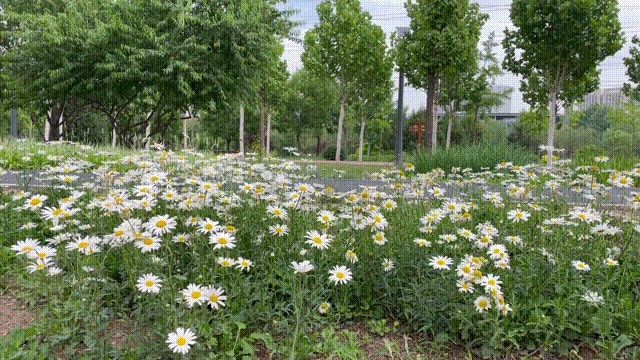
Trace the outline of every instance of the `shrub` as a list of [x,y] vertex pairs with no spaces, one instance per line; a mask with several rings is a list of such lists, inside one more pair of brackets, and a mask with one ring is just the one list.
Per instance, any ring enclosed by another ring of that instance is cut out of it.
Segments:
[[633,135],[627,132],[621,130],[617,130],[609,129],[604,134],[604,143],[609,152],[610,156],[631,156],[634,150],[633,147]]
[[508,136],[508,132],[507,128],[505,124],[500,122],[493,119],[488,119],[485,121],[480,123],[479,127],[481,131],[481,141],[485,143],[494,144],[503,144],[507,142]]
[[[323,158],[327,160],[333,160],[335,159],[336,151],[336,146],[334,145],[329,145],[324,149],[323,154]],[[344,150],[341,150],[340,159],[341,160],[345,160]]]
[[592,144],[598,146],[601,144],[601,133],[593,129],[580,127],[576,128],[565,126],[557,131],[555,136],[554,143],[557,148],[565,149],[565,154],[568,156],[572,156],[577,149],[587,144]]

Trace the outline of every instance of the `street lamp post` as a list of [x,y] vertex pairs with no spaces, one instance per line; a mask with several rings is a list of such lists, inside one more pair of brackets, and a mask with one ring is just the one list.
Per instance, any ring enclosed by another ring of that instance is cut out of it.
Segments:
[[[395,166],[402,169],[403,161],[403,151],[402,136],[403,138],[402,130],[404,118],[403,100],[404,80],[404,74],[402,69],[400,67],[399,72],[398,101],[397,102],[397,117],[395,133],[395,149],[394,153]],[[397,33],[400,38],[404,37],[409,31],[409,27],[397,27]]]

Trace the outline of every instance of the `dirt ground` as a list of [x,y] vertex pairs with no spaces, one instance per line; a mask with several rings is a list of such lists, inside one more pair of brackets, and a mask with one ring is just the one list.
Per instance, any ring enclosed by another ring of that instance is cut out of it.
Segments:
[[25,305],[19,300],[8,293],[4,294],[0,295],[0,336],[3,336],[9,333],[13,329],[26,327],[30,325],[34,318],[33,314],[29,312]]

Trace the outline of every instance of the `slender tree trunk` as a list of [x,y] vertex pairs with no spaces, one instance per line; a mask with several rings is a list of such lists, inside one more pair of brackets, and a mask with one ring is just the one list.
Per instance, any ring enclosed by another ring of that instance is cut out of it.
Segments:
[[115,148],[117,144],[117,133],[115,125],[112,130],[112,142],[111,146]]
[[182,126],[183,144],[183,149],[184,149],[188,148],[188,144],[187,127],[187,120],[186,118],[182,120]]
[[296,133],[296,143],[298,151],[298,152],[302,152],[301,143],[301,132],[297,132],[299,133]]
[[337,133],[336,146],[336,150],[335,161],[339,162],[340,160],[342,140],[343,130],[343,126],[345,115],[346,102],[347,98],[346,93],[343,93],[341,97],[341,101],[339,117]]
[[316,156],[318,156],[320,155],[321,137],[320,135],[316,135]]
[[150,148],[151,138],[150,140],[151,128],[151,120],[152,112],[149,112],[147,115],[147,124],[145,130],[145,144],[144,146],[146,150],[149,150]]
[[244,124],[245,120],[244,113],[244,106],[242,103],[240,106],[240,114],[239,135],[239,152],[243,157],[245,153],[244,132]]
[[50,141],[51,129],[50,120],[50,116],[45,119],[45,124],[44,141],[46,142]]
[[264,95],[260,94],[262,95],[259,95],[259,131],[260,147],[261,149],[265,149],[265,102]]
[[451,139],[452,126],[454,115],[454,108],[452,105],[448,113],[448,120],[446,138],[446,144],[445,148],[449,150]]
[[364,139],[365,125],[366,117],[364,114],[361,119],[361,124],[360,129],[359,140],[358,159],[359,163],[363,161],[363,153]]
[[267,116],[266,135],[266,156],[268,160],[270,157],[271,137],[271,128],[272,112],[270,108],[268,106],[267,112]]
[[478,138],[478,124],[479,112],[479,108],[476,108],[474,115],[472,127],[472,144],[474,144],[477,142]]
[[437,134],[437,114],[435,114],[435,106],[436,102],[435,100],[437,81],[437,77],[434,75],[428,75],[427,86],[426,113],[425,130],[425,140],[426,144],[425,149],[430,147],[433,152],[436,148]]
[[60,116],[58,123],[58,140],[64,140],[64,120],[65,122],[64,115],[64,111],[61,111]]
[[557,90],[552,90],[549,95],[549,118],[547,138],[547,165],[550,169],[553,165],[553,153],[554,135],[557,113]]

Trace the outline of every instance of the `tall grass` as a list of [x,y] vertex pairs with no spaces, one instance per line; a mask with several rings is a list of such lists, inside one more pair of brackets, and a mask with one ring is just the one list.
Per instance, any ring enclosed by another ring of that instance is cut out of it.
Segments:
[[417,152],[412,155],[412,161],[416,168],[416,172],[427,172],[433,169],[440,168],[446,172],[450,172],[452,167],[470,168],[474,171],[480,171],[484,169],[493,169],[498,164],[502,162],[511,162],[515,165],[524,165],[538,162],[539,158],[536,154],[524,148],[506,143],[496,144],[483,143],[469,146],[454,146],[448,149],[439,149],[434,152],[426,151]]

